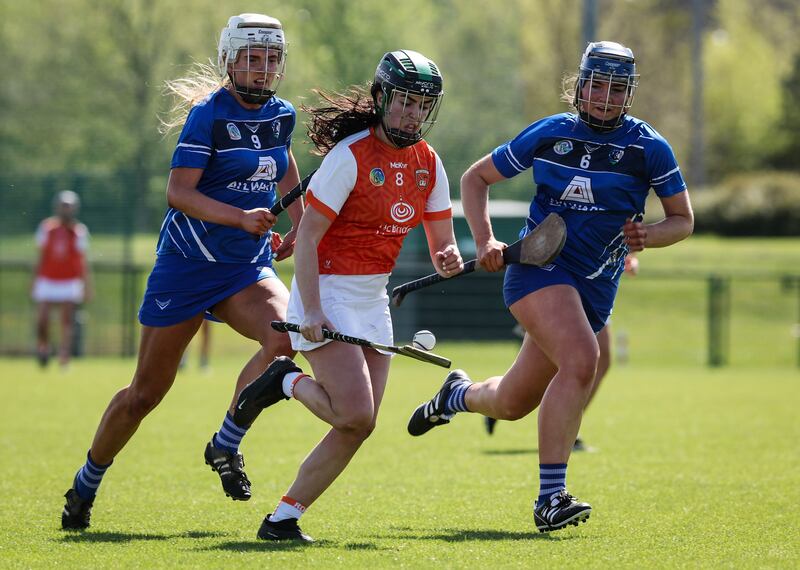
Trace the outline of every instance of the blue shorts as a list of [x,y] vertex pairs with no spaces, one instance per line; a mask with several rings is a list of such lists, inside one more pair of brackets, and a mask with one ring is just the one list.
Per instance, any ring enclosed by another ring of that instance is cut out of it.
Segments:
[[216,304],[262,279],[277,277],[272,267],[246,263],[218,263],[184,258],[182,255],[159,255],[147,282],[147,286],[139,312],[139,321],[143,326],[162,327],[178,324],[206,311],[210,312]]
[[617,282],[606,280],[592,280],[576,276],[571,272],[554,264],[542,267],[520,264],[511,264],[506,269],[503,289],[505,305],[509,307],[514,303],[532,292],[552,285],[565,284],[575,288],[579,294],[585,314],[594,332],[598,333],[606,324],[611,314],[617,289]]

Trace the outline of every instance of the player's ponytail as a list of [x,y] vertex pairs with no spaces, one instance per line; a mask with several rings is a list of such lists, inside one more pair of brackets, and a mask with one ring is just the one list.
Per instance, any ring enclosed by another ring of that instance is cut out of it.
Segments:
[[315,154],[322,156],[326,155],[339,141],[355,133],[380,123],[381,119],[375,108],[373,98],[369,90],[371,83],[364,86],[351,86],[345,93],[312,90],[320,99],[320,106],[313,107],[302,105],[301,109],[310,115],[310,119],[306,123],[309,137],[316,148]]
[[210,64],[196,63],[190,73],[186,77],[166,81],[164,85],[164,93],[174,98],[174,104],[168,112],[165,117],[159,117],[160,123],[159,131],[166,136],[174,130],[182,127],[192,107],[203,101],[208,95],[230,82],[227,78],[221,79],[214,67]]

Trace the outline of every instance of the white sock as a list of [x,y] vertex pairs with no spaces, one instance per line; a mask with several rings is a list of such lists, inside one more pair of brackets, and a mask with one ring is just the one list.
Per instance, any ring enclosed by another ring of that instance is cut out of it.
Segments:
[[283,496],[277,506],[273,514],[268,517],[271,522],[277,522],[292,518],[299,519],[307,508],[299,502],[288,496]]
[[289,398],[293,398],[293,393],[294,387],[297,381],[302,377],[308,375],[302,372],[288,372],[284,377],[282,381],[282,389],[285,395]]

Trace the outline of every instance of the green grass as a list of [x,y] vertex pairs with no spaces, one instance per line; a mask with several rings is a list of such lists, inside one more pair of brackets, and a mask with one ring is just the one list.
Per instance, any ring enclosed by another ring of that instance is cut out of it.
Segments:
[[[242,445],[255,497],[247,503],[234,503],[222,495],[217,477],[202,462],[202,447],[221,421],[242,358],[216,351],[210,376],[198,373],[192,359],[165,400],[148,418],[109,471],[96,501],[91,531],[70,535],[58,529],[62,496],[82,460],[108,398],[129,381],[134,362],[114,359],[77,361],[69,372],[40,371],[28,360],[0,360],[6,403],[0,419],[0,496],[3,514],[0,529],[0,568],[82,567],[153,568],[195,567],[368,568],[402,567],[485,568],[671,568],[675,567],[790,568],[800,565],[796,506],[800,501],[800,425],[796,420],[798,371],[789,367],[743,367],[711,371],[698,367],[633,364],[615,367],[585,419],[581,434],[597,451],[573,456],[568,483],[573,492],[591,502],[595,510],[588,524],[549,535],[536,533],[530,507],[537,489],[536,418],[500,424],[493,438],[485,435],[480,417],[465,414],[418,440],[404,433],[409,411],[434,392],[441,378],[440,370],[402,357],[395,360],[378,428],[337,482],[306,514],[302,527],[320,542],[309,547],[263,544],[254,539],[259,523],[290,483],[302,458],[325,431],[325,426],[294,400],[265,411]],[[436,349],[478,378],[504,370],[516,353],[514,343],[441,345]]]

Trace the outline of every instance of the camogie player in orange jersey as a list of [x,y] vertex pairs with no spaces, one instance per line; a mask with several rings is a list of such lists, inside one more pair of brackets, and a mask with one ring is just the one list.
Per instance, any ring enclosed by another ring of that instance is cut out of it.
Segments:
[[378,66],[370,92],[354,86],[345,94],[320,94],[324,106],[306,109],[310,114],[309,134],[324,161],[308,187],[308,206],[299,227],[295,251],[296,271],[288,308],[288,321],[301,323],[301,334],[291,333],[292,346],[310,362],[315,378],[305,375],[288,357],[277,358],[253,384],[250,393],[263,407],[294,397],[332,428],[301,464],[298,475],[272,514],[265,518],[258,533],[258,539],[312,541],[298,526],[300,516],[336,479],[374,428],[389,373],[390,356],[368,348],[323,340],[322,327],[383,344],[394,343],[386,286],[406,234],[421,222],[425,228],[432,262],[441,276],[453,276],[464,268],[453,231],[448,181],[441,160],[423,138],[435,122],[443,92],[441,75],[434,62],[418,53],[404,50],[385,53]]

